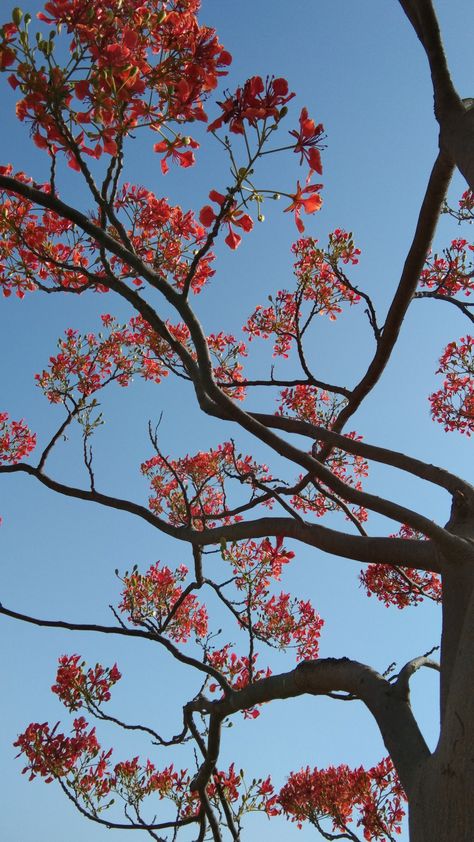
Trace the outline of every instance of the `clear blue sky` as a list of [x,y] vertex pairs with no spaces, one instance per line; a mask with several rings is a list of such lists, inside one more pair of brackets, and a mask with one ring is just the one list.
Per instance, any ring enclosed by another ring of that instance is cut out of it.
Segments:
[[[437,133],[425,57],[395,0],[293,0],[203,1],[201,20],[215,27],[234,60],[226,85],[231,89],[254,74],[285,76],[297,94],[288,127],[292,128],[303,105],[326,127],[328,147],[324,154],[324,208],[307,224],[307,232],[323,241],[336,226],[352,230],[363,255],[355,279],[371,293],[382,314],[397,283],[436,150]],[[30,721],[68,722],[67,714],[50,692],[58,655],[77,652],[93,663],[118,664],[124,675],[113,696],[109,712],[174,734],[180,726],[180,705],[197,688],[194,677],[151,646],[37,629],[2,619],[0,757],[2,776],[1,832],[9,842],[78,842],[122,838],[79,817],[57,788],[23,778],[11,743]],[[83,622],[110,622],[109,604],[118,602],[119,589],[113,571],[137,564],[143,569],[158,559],[169,564],[190,563],[190,552],[128,516],[57,497],[25,477],[3,477],[0,486],[0,551],[1,601],[11,608],[44,617]],[[466,466],[472,465],[472,445],[457,434],[447,435],[429,419],[427,396],[433,389],[438,358],[446,343],[468,331],[457,312],[415,301],[385,376],[353,423],[368,442],[403,450],[466,475]],[[439,615],[431,605],[399,612],[364,597],[357,584],[358,566],[301,547],[284,583],[300,596],[311,599],[325,620],[321,655],[354,657],[383,671],[393,660],[400,665],[438,643]],[[251,776],[271,773],[277,786],[283,784],[289,771],[308,765],[375,763],[385,752],[373,722],[358,703],[342,705],[327,699],[304,699],[271,705],[254,723],[237,718],[223,740],[222,767],[233,760]],[[149,490],[137,468],[151,453],[146,437],[146,423],[164,413],[160,431],[163,450],[176,455],[207,449],[237,431],[199,416],[191,393],[168,383],[158,387],[136,383],[127,390],[112,389],[104,404],[107,423],[95,441],[98,488],[145,502]],[[108,311],[128,319],[127,310],[110,298],[34,297],[2,300],[0,342],[1,406],[15,418],[24,417],[44,442],[60,422],[60,410],[49,407],[32,380],[54,351],[57,338],[66,327],[98,330],[98,314]],[[291,283],[290,245],[296,234],[292,220],[275,204],[235,254],[218,248],[217,276],[196,304],[207,331],[237,331],[250,313],[270,293]],[[126,177],[197,211],[206,201],[209,189],[227,185],[226,163],[216,144],[201,150],[197,168],[162,176],[149,136],[143,135],[130,155]],[[313,346],[320,376],[347,382],[359,374],[372,346],[363,322],[351,317],[321,328]],[[473,14],[471,0],[437,2],[453,78],[462,96],[472,95]],[[446,496],[414,480],[374,467],[367,486],[445,523],[450,512]],[[26,170],[38,180],[46,178],[46,158],[29,145],[27,131],[13,116],[14,96],[3,77],[4,115],[0,161]],[[431,746],[436,742],[437,704],[436,675],[428,671],[414,680],[414,703]],[[267,834],[277,841],[316,838],[311,828],[299,832],[283,820],[268,825],[264,816],[249,819],[248,840]],[[61,478],[87,482],[81,471],[75,434],[51,460],[51,472]],[[150,753],[146,745],[127,740],[104,728],[99,731],[105,745],[117,745],[116,759]],[[295,162],[275,159],[274,184],[295,184]],[[252,364],[269,373],[271,348],[254,343]],[[459,230],[443,218],[436,246],[441,250]],[[81,196],[76,176],[69,173],[62,192],[66,197]],[[389,534],[394,525],[372,516],[369,525],[374,534]],[[292,655],[273,660],[274,669],[289,669],[294,662]],[[465,187],[457,176],[450,193],[454,203]],[[36,0],[23,8],[34,13],[42,7]],[[189,764],[184,754],[174,757],[177,767]],[[2,18],[8,18],[10,4],[2,2]],[[170,759],[154,755],[158,767]]]

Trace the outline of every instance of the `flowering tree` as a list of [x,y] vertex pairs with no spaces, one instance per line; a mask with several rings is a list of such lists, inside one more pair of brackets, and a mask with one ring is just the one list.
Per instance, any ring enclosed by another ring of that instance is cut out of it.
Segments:
[[[6,161],[0,168],[0,281],[4,296],[106,294],[108,311],[121,299],[132,313],[124,325],[107,311],[97,334],[68,329],[36,381],[49,403],[63,407],[63,420],[48,440],[40,443],[30,425],[0,412],[0,473],[27,474],[56,494],[127,512],[190,548],[193,567],[159,562],[118,574],[123,592],[111,626],[52,621],[0,606],[2,615],[35,625],[151,641],[197,675],[192,697],[181,701],[182,729],[170,738],[151,726],[130,724],[109,713],[107,704],[121,675],[117,664],[88,666],[77,653],[60,656],[53,692],[73,715],[72,728],[35,722],[14,742],[29,777],[57,783],[85,817],[110,828],[140,830],[153,838],[240,839],[243,815],[254,810],[312,825],[324,839],[395,839],[408,801],[412,842],[452,838],[470,840],[474,831],[472,746],[474,727],[471,687],[473,668],[474,488],[451,472],[400,452],[365,442],[349,421],[384,373],[412,299],[433,298],[456,307],[472,323],[473,249],[466,239],[455,238],[440,257],[429,249],[455,166],[470,185],[452,214],[460,221],[472,221],[474,208],[474,109],[453,90],[431,0],[399,0],[429,60],[441,142],[405,265],[384,321],[370,296],[349,277],[361,254],[349,232],[336,228],[323,246],[305,232],[306,218],[320,209],[324,129],[303,106],[296,125],[284,125],[293,94],[285,78],[253,76],[217,101],[208,130],[229,158],[230,185],[210,184],[209,201],[196,214],[124,179],[126,155],[139,129],[151,132],[163,175],[173,166],[191,168],[198,153],[192,124],[208,121],[208,100],[232,60],[213,30],[198,22],[199,0],[50,0],[39,15],[40,29],[17,7],[0,31],[0,66],[18,97],[17,114],[44,155],[48,174],[41,185]],[[318,657],[323,621],[310,601],[278,589],[287,567],[298,563],[292,541],[366,564],[360,580],[368,595],[401,609],[428,599],[442,604],[443,626],[440,663],[425,653],[386,675],[354,660]],[[280,791],[268,776],[246,783],[243,773],[219,763],[223,728],[237,714],[254,721],[268,702],[307,694],[362,701],[376,721],[388,754],[371,768],[308,768],[292,772]],[[153,424],[141,471],[151,489],[148,506],[98,490],[91,441],[101,422],[99,400],[113,382],[127,388],[133,377],[159,384],[168,375],[183,379],[203,413],[232,426],[278,467],[271,468],[228,438],[209,450],[179,454],[164,452]],[[262,216],[265,203],[281,196],[296,225],[293,280],[248,316],[241,339],[221,331],[206,335],[193,307],[194,295],[208,295],[209,280],[216,274],[214,249],[221,238],[233,252]],[[317,315],[333,320],[346,308],[364,308],[375,349],[360,380],[350,387],[319,379],[308,341]],[[446,428],[469,436],[474,430],[473,338],[466,334],[441,352],[442,385],[430,398],[433,418]],[[452,498],[451,518],[444,528],[415,510],[363,489],[370,463],[375,461],[443,488]],[[409,682],[422,666],[440,671],[441,729],[438,749],[430,753],[410,705]],[[47,462],[73,424],[80,424],[86,484],[74,485],[53,476]],[[100,745],[92,719],[149,736],[154,758],[116,760],[111,749]],[[248,343],[269,340],[277,360],[297,359],[298,376],[250,379],[244,368]],[[294,185],[261,186],[258,166],[269,153],[294,156],[303,173]],[[90,204],[83,210],[61,200],[58,182],[66,164],[87,188]],[[295,652],[296,665],[284,673],[272,673],[265,663],[267,647]],[[396,534],[380,537],[368,533],[368,513],[377,513],[400,524]],[[277,411],[253,410],[254,390],[280,390]],[[228,638],[222,644],[210,606],[217,603],[228,618]],[[173,750],[190,743],[196,753],[186,769],[177,769]],[[245,643],[238,651],[231,641],[236,633]]]

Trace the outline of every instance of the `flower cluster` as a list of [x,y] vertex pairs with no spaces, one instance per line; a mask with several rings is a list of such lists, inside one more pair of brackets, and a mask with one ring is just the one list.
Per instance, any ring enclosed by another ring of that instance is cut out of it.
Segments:
[[110,700],[111,695],[110,688],[119,681],[121,676],[116,663],[110,668],[105,668],[97,663],[94,668],[85,669],[86,665],[79,654],[69,656],[65,655],[59,658],[59,664],[55,683],[51,688],[52,692],[56,694],[67,708],[72,711],[76,711],[84,705],[88,708],[97,706]]
[[91,333],[83,336],[73,329],[66,329],[64,338],[58,340],[58,355],[50,357],[50,367],[34,377],[50,403],[63,403],[77,395],[83,398],[90,396],[111,382],[116,381],[122,386],[127,386],[137,366],[138,361],[132,346],[131,352],[125,349],[119,332],[111,333],[108,338],[98,337]]
[[257,811],[265,812],[270,817],[278,814],[277,799],[273,786],[269,777],[265,779],[253,779],[251,783],[247,784],[244,778],[243,771],[236,772],[234,763],[232,763],[227,772],[221,771],[215,771],[206,790],[211,802],[217,802],[219,791],[223,793],[232,810],[236,820],[246,813]]
[[118,794],[125,803],[136,807],[148,794],[157,794],[160,799],[169,798],[184,815],[195,811],[197,806],[195,798],[189,791],[190,778],[186,770],[175,772],[172,764],[159,772],[149,760],[145,764],[141,764],[138,757],[118,763],[111,767],[110,758],[113,750],[103,751],[98,742],[94,728],[90,729],[85,719],[81,717],[74,720],[72,736],[68,737],[57,731],[59,723],[51,730],[48,724],[31,723],[14,744],[27,759],[27,765],[22,772],[30,772],[30,780],[39,775],[45,778],[47,783],[58,779],[91,809],[95,812],[110,807],[114,800],[103,803],[104,799],[114,793]]
[[[103,291],[104,287],[98,282],[93,284],[86,273],[90,262],[86,247],[72,222],[49,210],[37,210],[31,201],[3,189],[0,193],[0,284],[4,296],[8,297],[13,293],[21,299],[29,292],[36,290],[39,285],[75,289],[90,287]],[[13,177],[24,184],[31,184],[33,180],[21,172],[14,173],[11,165],[0,167],[0,174]],[[46,193],[50,193],[50,185],[37,185]]]
[[452,241],[450,247],[444,251],[444,256],[435,255],[426,261],[426,265],[421,274],[419,284],[420,289],[426,289],[434,292],[442,296],[454,296],[459,293],[468,297],[474,289],[474,259],[472,253],[474,249],[474,245],[469,244],[467,240],[459,238]]
[[[281,535],[273,546],[269,539],[265,539],[259,543],[248,540],[225,549],[222,553],[223,559],[231,564],[236,588],[244,595],[244,608],[239,611],[240,625],[247,629],[251,626],[254,636],[259,639],[278,649],[296,648],[297,660],[318,658],[319,639],[323,622],[309,601],[291,598],[289,594],[282,592],[278,595],[271,595],[270,590],[272,582],[279,580],[284,566],[294,557],[294,553],[285,549]],[[233,663],[239,666],[240,662],[234,655]],[[247,662],[241,661],[247,669]]]
[[[393,605],[400,609],[410,606],[416,606],[426,598],[438,603],[442,600],[442,585],[440,576],[436,573],[383,564],[371,564],[360,574],[359,578],[369,597],[374,595],[388,607]],[[398,533],[389,537],[397,537],[407,540],[424,540],[424,536],[404,523]]]
[[[200,4],[197,0],[151,0],[147,4],[118,0],[106,0],[92,7],[84,0],[51,0],[37,18],[52,27],[48,40],[39,34],[36,42],[29,37],[30,17],[16,13],[13,22],[3,26],[3,40],[0,44],[0,68],[13,67],[9,80],[14,89],[19,88],[23,95],[17,105],[17,116],[30,124],[34,142],[52,153],[64,152],[71,168],[81,170],[83,154],[98,158],[104,153],[115,156],[120,152],[124,137],[142,126],[173,136],[168,124],[207,119],[203,105],[206,95],[216,87],[219,77],[226,74],[231,57],[219,43],[214,30],[199,24],[196,17]],[[54,59],[56,35],[68,38],[70,57],[67,68],[60,67]],[[178,164],[189,165],[191,159],[177,156]]]
[[9,414],[6,412],[0,412],[0,464],[16,464],[29,455],[36,446],[36,434],[31,432],[23,420],[17,421],[9,421]]
[[[241,690],[251,683],[270,676],[271,672],[270,668],[262,669],[256,669],[255,666],[258,656],[256,653],[250,658],[246,656],[238,656],[235,652],[231,651],[231,644],[226,644],[222,649],[208,652],[206,658],[208,664],[218,670],[228,681],[234,690]],[[243,711],[244,718],[249,718],[254,719],[259,716],[259,712],[256,706]],[[211,693],[215,692],[221,687],[216,683],[212,683],[208,686]]]
[[[195,259],[196,252],[205,244],[207,234],[204,227],[196,219],[192,211],[184,211],[178,206],[173,206],[164,198],[159,198],[151,191],[145,188],[125,183],[120,190],[115,201],[115,210],[124,214],[127,220],[128,237],[135,251],[141,259],[151,265],[163,280],[181,291],[188,278],[191,264]],[[214,255],[209,251],[194,267],[190,287],[194,293],[199,293],[214,274],[212,266]],[[141,285],[144,281],[136,277],[134,272],[126,263],[115,257],[110,261],[114,272],[121,280],[130,280],[137,285]]]
[[340,396],[329,393],[316,387],[303,384],[299,384],[294,387],[288,387],[280,392],[280,403],[277,411],[277,415],[287,415],[313,424],[317,426],[324,426],[330,429],[342,406],[342,402]]
[[136,625],[144,625],[161,633],[166,633],[170,638],[179,643],[186,643],[192,633],[198,638],[206,637],[208,626],[208,615],[205,607],[199,603],[195,596],[190,593],[183,595],[182,583],[187,576],[188,570],[184,565],[180,565],[175,571],[157,562],[143,575],[134,570],[131,574],[126,574],[123,579],[124,588],[119,609],[128,615],[128,619]]
[[[215,377],[224,392],[237,400],[243,400],[246,394],[244,385],[239,385],[243,380],[243,366],[240,360],[247,355],[246,343],[237,341],[233,335],[220,332],[216,334],[210,334],[207,338],[207,344],[214,362],[213,371]],[[231,387],[225,387],[226,383],[235,384]]]
[[255,76],[247,80],[243,87],[238,87],[234,94],[228,96],[223,102],[219,102],[222,114],[208,126],[208,131],[216,131],[226,124],[232,133],[241,134],[245,132],[244,122],[255,128],[258,121],[265,121],[272,118],[277,123],[280,117],[280,109],[294,97],[295,93],[289,93],[288,82],[282,78],[266,77],[265,84],[260,76]]
[[280,580],[284,565],[288,564],[294,557],[294,552],[286,549],[283,544],[284,538],[280,535],[273,546],[270,540],[266,538],[259,542],[248,540],[233,544],[230,549],[225,548],[222,552],[223,559],[231,564],[236,586],[239,590],[251,590],[249,607],[253,607],[256,601],[266,596],[271,582]]
[[254,631],[259,635],[261,639],[266,640],[281,649],[285,649],[290,646],[296,646],[297,660],[307,660],[316,659],[319,654],[319,640],[322,627],[325,623],[319,616],[309,601],[291,598],[289,594],[281,592],[278,596],[274,596],[262,603],[258,613],[259,618],[254,625]]
[[271,481],[267,466],[258,464],[249,456],[236,454],[233,442],[226,442],[209,451],[186,456],[175,460],[158,454],[142,464],[141,469],[143,474],[150,479],[153,495],[149,500],[150,509],[157,515],[165,512],[170,523],[177,526],[190,525],[197,529],[211,528],[217,520],[227,522],[241,520],[240,514],[230,517],[227,513],[228,507],[225,488],[226,478],[235,479],[240,483],[249,484],[254,495],[258,484],[267,483]]
[[82,716],[74,720],[72,736],[68,737],[57,731],[58,722],[52,730],[47,723],[31,723],[13,744],[20,749],[19,754],[24,754],[28,761],[27,766],[23,769],[23,773],[29,772],[30,781],[37,776],[45,777],[47,784],[56,778],[68,775],[77,765],[90,764],[100,756],[101,771],[110,753],[106,755],[100,755],[101,750],[95,732],[95,728],[88,730],[88,724]]
[[456,430],[469,436],[474,432],[474,337],[468,335],[455,342],[449,343],[440,359],[440,365],[436,373],[445,375],[442,388],[430,396],[431,410],[433,419],[444,425],[446,431]]
[[326,836],[321,823],[327,820],[332,821],[332,831],[353,836],[349,826],[357,817],[357,825],[363,828],[364,837],[367,841],[393,838],[392,834],[401,832],[400,824],[404,814],[402,803],[406,798],[391,761],[388,757],[367,771],[363,768],[351,769],[345,764],[325,769],[304,769],[289,776],[288,781],[279,793],[278,802],[286,816],[300,826],[307,820]]
[[[0,283],[5,297],[14,293],[22,299],[26,292],[38,289],[70,289],[79,292],[89,288],[103,293],[108,290],[106,273],[96,243],[70,221],[50,210],[39,211],[31,201],[4,190],[0,192]],[[193,213],[172,205],[164,198],[157,198],[152,191],[126,183],[119,190],[114,202],[115,210],[119,218],[123,217],[129,240],[138,257],[150,265],[163,281],[181,290],[188,279],[192,263],[192,276],[189,280],[190,289],[198,294],[214,274],[212,266],[214,255],[209,251],[196,263],[195,253],[206,242],[206,230],[195,218]],[[143,284],[143,278],[138,278],[126,261],[113,255],[109,263],[117,280],[138,285]],[[27,183],[32,181],[22,173],[15,173],[15,179]],[[13,175],[11,165],[0,168],[0,174]],[[50,184],[40,186],[43,192],[50,192]]]
[[[303,304],[310,308],[309,323],[318,315],[327,315],[333,321],[341,311],[344,303],[352,305],[359,301],[360,297],[345,281],[338,269],[339,262],[348,263],[356,263],[360,251],[354,247],[351,235],[338,229],[329,235],[329,245],[326,251],[319,248],[314,238],[301,238],[291,247],[295,257],[294,272],[297,282],[295,291],[280,290],[267,308],[258,306],[243,328],[250,340],[257,336],[266,339],[274,337],[274,356],[287,357],[300,332],[300,323],[303,319]],[[305,314],[304,322],[309,318]]]

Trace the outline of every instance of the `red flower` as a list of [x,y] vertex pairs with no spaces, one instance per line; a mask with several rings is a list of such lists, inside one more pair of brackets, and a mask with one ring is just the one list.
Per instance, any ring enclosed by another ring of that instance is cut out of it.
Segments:
[[[297,181],[297,189],[295,194],[289,194],[293,201],[285,210],[284,212],[295,211],[295,223],[301,234],[306,228],[300,218],[302,209],[308,214],[312,214],[321,208],[322,200],[317,191],[321,189],[323,185],[319,184],[309,185],[302,189],[299,181]],[[305,198],[303,195],[310,194]]]
[[[249,233],[253,228],[253,221],[250,216],[239,209],[236,202],[233,202],[222,218],[222,222],[228,225],[228,234],[224,241],[231,249],[235,250],[241,242],[241,236],[233,230],[232,225],[234,225]],[[210,227],[214,222],[216,218],[216,214],[210,205],[205,205],[201,210],[199,216],[200,222],[206,227]],[[222,207],[227,197],[212,189],[209,194],[209,198]]]
[[286,104],[293,97],[295,93],[288,93],[288,82],[282,78],[267,77],[265,84],[260,76],[254,76],[247,80],[243,88],[238,88],[234,95],[230,96],[223,102],[218,103],[222,110],[223,114],[208,127],[208,131],[214,131],[218,129],[224,124],[228,124],[231,132],[240,134],[244,134],[244,121],[255,127],[257,120],[265,120],[272,116],[277,122],[279,118],[279,108]]
[[[166,158],[170,158],[183,168],[187,168],[195,164],[195,160],[194,153],[190,150],[199,148],[199,144],[193,139],[189,137],[184,137],[178,136],[172,141],[165,139],[160,142],[155,144],[153,148],[155,152],[166,152],[165,156],[162,158],[160,163],[163,174],[167,173],[169,169]],[[179,147],[192,147],[187,151],[179,151]]]
[[308,117],[307,109],[303,107],[299,119],[300,127],[299,131],[295,130],[288,132],[296,138],[295,152],[300,154],[300,164],[305,159],[308,163],[312,171],[322,174],[322,166],[320,152],[317,146],[321,139],[324,129],[322,124],[316,124],[313,120]]

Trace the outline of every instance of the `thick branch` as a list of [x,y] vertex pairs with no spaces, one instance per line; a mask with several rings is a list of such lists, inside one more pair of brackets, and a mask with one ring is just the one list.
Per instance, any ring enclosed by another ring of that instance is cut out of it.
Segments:
[[238,691],[232,692],[227,699],[212,704],[212,711],[224,717],[249,708],[278,699],[291,698],[305,694],[322,695],[336,691],[344,691],[363,701],[376,720],[386,746],[392,758],[406,792],[409,797],[417,767],[430,756],[429,750],[414,718],[408,702],[397,695],[389,682],[369,666],[343,658],[304,662],[292,671],[262,679]]
[[341,430],[379,380],[388,362],[399,335],[402,324],[416,288],[423,266],[433,238],[454,167],[448,157],[440,152],[433,167],[420,211],[414,236],[404,266],[398,287],[389,310],[378,346],[372,361],[362,379],[354,389],[348,403],[340,413],[337,423],[337,431]]
[[429,64],[433,88],[435,115],[440,127],[440,147],[456,165],[465,178],[470,188],[474,191],[474,111],[472,100],[462,100],[455,89],[451,79],[437,19],[432,0],[398,0],[411,23],[425,51]]
[[[395,538],[355,536],[315,524],[307,523],[284,517],[267,517],[198,531],[187,527],[175,527],[158,518],[142,505],[94,491],[67,486],[39,473],[32,465],[19,464],[0,467],[0,473],[24,472],[34,476],[50,489],[67,496],[92,502],[139,516],[159,530],[177,539],[199,546],[218,544],[222,538],[236,541],[273,535],[292,538],[331,554],[365,563],[384,563],[411,568],[441,572],[438,553],[431,542]],[[460,558],[472,551],[468,543],[453,535]]]
[[456,475],[447,470],[394,450],[373,445],[352,439],[319,426],[294,418],[252,412],[252,416],[267,426],[308,437],[315,441],[323,441],[346,452],[379,462],[399,469],[444,488],[451,493],[462,490],[474,501],[474,487]]

